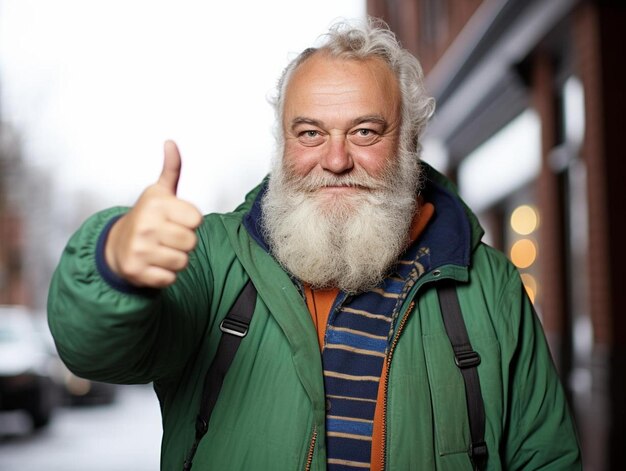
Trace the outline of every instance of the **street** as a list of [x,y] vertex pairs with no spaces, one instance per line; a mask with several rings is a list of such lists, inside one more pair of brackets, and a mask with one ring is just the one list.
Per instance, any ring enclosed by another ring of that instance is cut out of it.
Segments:
[[30,423],[19,413],[0,414],[0,471],[17,470],[26,471],[155,471],[159,469],[161,426],[158,402],[151,386],[121,386],[114,404],[59,408],[49,426],[40,432],[33,434],[29,431]]

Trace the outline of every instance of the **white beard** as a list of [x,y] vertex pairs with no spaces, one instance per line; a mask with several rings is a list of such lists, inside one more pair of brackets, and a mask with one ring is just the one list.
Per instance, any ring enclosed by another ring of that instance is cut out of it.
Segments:
[[[355,170],[343,177],[330,174],[298,176],[279,159],[275,159],[267,190],[262,202],[264,235],[274,256],[285,269],[300,280],[316,288],[337,288],[352,295],[378,286],[409,242],[409,231],[417,206],[417,192],[421,178],[421,170],[417,155],[400,151],[398,158],[393,160],[381,177],[373,178],[362,170]],[[365,187],[366,189],[346,195],[322,195],[314,191],[321,186],[338,184]]]

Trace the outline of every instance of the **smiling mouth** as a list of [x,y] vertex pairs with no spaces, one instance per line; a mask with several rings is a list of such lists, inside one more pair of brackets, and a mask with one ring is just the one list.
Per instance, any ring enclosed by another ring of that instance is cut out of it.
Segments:
[[366,191],[370,188],[362,185],[344,184],[330,185],[325,185],[318,188],[318,190],[342,191]]

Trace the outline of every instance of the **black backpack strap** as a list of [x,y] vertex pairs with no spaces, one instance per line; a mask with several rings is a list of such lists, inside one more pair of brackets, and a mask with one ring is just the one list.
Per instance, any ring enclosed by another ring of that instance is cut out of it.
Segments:
[[228,313],[219,325],[222,333],[215,356],[206,374],[204,383],[199,412],[196,421],[196,434],[195,441],[184,463],[183,471],[187,471],[191,469],[193,459],[199,443],[207,431],[210,417],[219,395],[224,379],[233,360],[241,341],[246,335],[254,312],[256,301],[256,289],[250,280],[249,280]]
[[469,453],[475,469],[480,469],[484,466],[487,456],[487,447],[484,440],[485,426],[485,416],[484,405],[481,393],[480,384],[477,368],[481,361],[479,354],[472,348],[460,307],[454,283],[446,283],[437,289],[444,325],[455,355],[455,362],[461,371],[465,386],[466,400],[468,412],[471,438],[472,443]]

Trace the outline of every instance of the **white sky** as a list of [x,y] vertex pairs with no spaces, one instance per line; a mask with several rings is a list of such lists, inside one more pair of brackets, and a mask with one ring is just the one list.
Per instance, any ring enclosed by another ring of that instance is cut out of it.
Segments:
[[231,209],[267,171],[273,147],[273,112],[267,100],[286,61],[316,40],[336,18],[359,18],[365,15],[365,0],[317,0],[313,3],[285,0],[256,1],[126,0],[0,0],[0,91],[1,119],[12,123],[21,134],[28,163],[50,174],[60,198],[76,198],[77,191],[91,191],[102,204],[132,204],[144,187],[156,180],[161,169],[163,140],[170,138],[177,140],[184,160],[178,195],[195,203],[203,212]]

